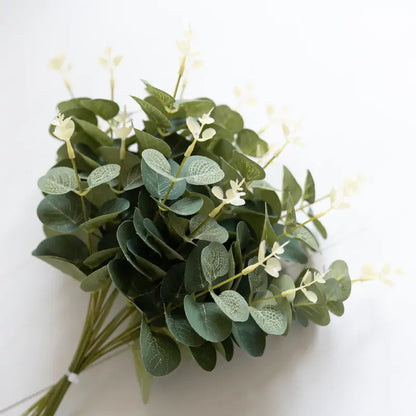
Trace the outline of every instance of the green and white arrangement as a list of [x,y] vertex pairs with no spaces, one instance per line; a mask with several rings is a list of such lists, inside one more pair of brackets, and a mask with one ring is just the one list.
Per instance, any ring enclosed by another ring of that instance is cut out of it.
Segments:
[[[133,97],[128,106],[144,112],[143,125],[132,121],[132,115],[114,101],[114,70],[122,58],[112,58],[109,50],[101,63],[110,70],[111,99],[72,98],[58,104],[58,115],[49,128],[51,135],[64,142],[58,150],[56,163],[39,179],[38,185],[44,196],[37,211],[46,236],[32,254],[70,276],[90,298],[83,331],[72,361],[60,380],[27,411],[27,415],[54,415],[69,387],[83,371],[106,355],[126,345],[131,347],[144,402],[148,399],[152,378],[168,375],[179,366],[181,359],[191,357],[204,371],[213,371],[218,359],[232,360],[234,349],[239,348],[249,355],[258,357],[263,354],[268,336],[287,336],[295,320],[305,327],[310,322],[320,325],[330,324],[330,314],[341,316],[352,287],[346,263],[338,259],[325,270],[317,270],[311,266],[311,254],[319,250],[317,232],[326,239],[327,233],[320,219],[331,210],[346,207],[346,199],[358,184],[351,180],[341,189],[319,197],[315,195],[315,184],[311,173],[299,184],[288,168],[283,166],[283,184],[271,184],[266,181],[266,170],[273,162],[280,163],[280,155],[286,145],[297,140],[296,127],[282,122],[284,146],[274,150],[259,134],[245,126],[240,113],[209,98],[185,99],[177,91],[183,90],[185,65],[189,52],[189,41],[180,46],[184,52],[175,89],[172,95],[144,81],[147,97]],[[52,65],[62,72],[68,89],[73,95],[60,57]]]

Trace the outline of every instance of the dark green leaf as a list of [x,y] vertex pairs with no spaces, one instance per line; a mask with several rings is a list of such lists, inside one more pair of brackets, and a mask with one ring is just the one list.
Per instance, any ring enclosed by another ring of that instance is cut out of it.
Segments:
[[168,374],[177,368],[180,362],[181,358],[179,349],[176,343],[168,336],[158,333],[152,333],[146,322],[143,320],[141,325],[140,342],[140,347],[144,366],[147,372],[154,376],[163,376]]
[[196,361],[203,370],[207,371],[211,371],[215,368],[216,364],[216,351],[213,345],[209,342],[206,342],[201,345],[197,347],[191,347],[190,349],[193,356]]
[[292,204],[295,205],[300,199],[302,195],[302,189],[296,180],[287,167],[284,166],[283,181],[282,204],[283,209],[286,210],[288,209],[288,196],[291,195],[292,200]]
[[315,184],[311,173],[308,169],[304,188],[303,200],[304,200],[312,204],[315,200]]
[[117,115],[119,111],[119,105],[113,101],[105,99],[90,99],[88,100],[81,100],[80,103],[83,107],[91,111],[105,120],[109,120]]
[[215,303],[197,303],[191,295],[187,295],[184,300],[184,304],[186,316],[193,329],[203,338],[208,341],[215,342],[220,342],[227,338],[231,332],[232,322],[218,307]]
[[[73,193],[69,193],[61,195],[48,195],[42,200],[37,209],[37,214],[41,222],[49,228],[56,231],[63,232],[70,232],[78,228],[79,224],[83,223],[84,217],[80,197]],[[89,204],[88,209],[87,214],[89,211]]]

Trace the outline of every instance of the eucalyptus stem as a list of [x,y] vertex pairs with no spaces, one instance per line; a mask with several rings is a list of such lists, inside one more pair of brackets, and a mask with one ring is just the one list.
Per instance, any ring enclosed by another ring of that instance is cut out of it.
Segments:
[[[115,332],[126,319],[134,312],[134,308],[127,306],[121,309],[110,321],[103,329],[102,327],[106,319],[110,313],[118,293],[117,288],[109,293],[110,285],[108,285],[99,291],[93,292],[90,296],[86,317],[80,339],[74,355],[68,368],[69,373],[79,374],[99,358],[133,340],[137,337],[137,331],[139,327],[136,325],[128,327],[115,337],[111,339]],[[58,408],[71,384],[67,374],[65,374],[49,391],[27,410],[24,414],[27,416],[53,416]]]
[[[81,203],[84,220],[85,223],[88,219],[87,211],[81,183],[78,172],[75,160],[75,158],[71,157],[70,158],[75,175],[78,187]],[[89,254],[92,254],[92,245],[91,236],[89,232],[87,232]]]
[[263,169],[265,169],[280,155],[289,143],[289,142],[287,139],[286,141],[283,145],[266,163],[263,167]]

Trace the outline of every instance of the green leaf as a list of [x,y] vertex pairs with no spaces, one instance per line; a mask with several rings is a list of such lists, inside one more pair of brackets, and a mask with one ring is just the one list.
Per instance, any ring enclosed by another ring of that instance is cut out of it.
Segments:
[[127,171],[123,176],[122,180],[123,190],[126,191],[132,190],[141,187],[144,183],[142,177],[141,169],[140,164],[137,164]]
[[157,289],[152,282],[131,265],[130,263],[123,259],[113,259],[108,264],[108,269],[111,279],[115,286],[124,297],[142,312],[149,316],[153,316],[160,313],[160,309],[157,304],[157,297],[156,295]]
[[116,116],[119,112],[119,108],[118,104],[113,101],[105,99],[90,99],[88,100],[81,100],[80,103],[83,107],[91,111],[105,120],[108,120]]
[[[351,290],[351,282],[350,278],[347,264],[341,260],[337,260],[330,265],[329,270],[325,273],[324,278],[326,280],[325,289],[326,293],[330,300],[334,300],[345,301],[350,296]],[[332,293],[336,286],[328,287],[332,290],[327,289],[327,284],[330,283],[331,279],[338,283],[338,288],[335,297],[335,293]]]
[[56,167],[51,169],[43,176],[38,180],[38,186],[42,192],[47,193],[45,194],[61,195],[76,189],[78,185],[77,184],[77,180],[73,169],[66,167]]
[[168,336],[158,333],[152,333],[147,323],[143,320],[141,325],[140,340],[140,346],[144,367],[148,373],[154,376],[165,376],[177,368],[180,362],[181,358],[179,349],[176,343]]
[[203,156],[190,156],[184,163],[182,171],[187,183],[194,185],[205,185],[217,183],[223,179],[224,173],[217,163],[211,159]]
[[[267,288],[268,282],[268,278],[266,273],[263,267],[257,267],[254,271],[249,273],[248,278],[250,287],[250,291],[253,295],[257,292],[264,292]],[[249,259],[248,265],[256,264],[258,260],[257,256]]]
[[145,369],[141,355],[140,344],[140,340],[136,339],[131,346],[131,348],[134,358],[137,378],[140,386],[141,394],[143,403],[147,404],[149,399],[151,387],[153,376],[148,373]]
[[73,117],[87,121],[97,126],[97,119],[94,113],[88,110],[81,105],[81,101],[89,100],[84,96],[83,98],[76,98],[61,102],[57,106],[58,110],[63,113],[65,117]]
[[287,229],[291,229],[295,227],[297,223],[295,205],[293,201],[293,199],[290,193],[289,192],[286,196],[286,211],[285,225]]
[[243,153],[250,156],[257,157],[262,157],[268,150],[269,145],[256,134],[253,130],[247,129],[243,129],[239,131],[237,138],[237,144]]
[[199,214],[191,218],[189,225],[191,233],[194,233],[192,238],[202,240],[221,243],[225,243],[228,239],[229,235],[227,230],[223,227],[218,224],[214,219],[210,218],[208,220],[204,225],[198,228],[207,217],[204,215]]
[[319,244],[317,240],[311,231],[305,227],[301,227],[291,233],[294,238],[310,247],[312,250],[317,251],[319,250]]
[[105,286],[106,284],[110,282],[110,279],[108,269],[106,265],[96,270],[83,279],[80,284],[80,287],[83,291],[88,292],[99,290]]
[[231,361],[232,357],[233,359],[234,350],[232,338],[231,336],[226,339],[220,343],[216,343],[214,344],[215,348],[226,360],[227,361]]
[[[110,164],[120,164],[120,149],[116,147],[100,146],[97,151],[98,155],[102,158],[105,163]],[[140,158],[135,154],[129,151],[127,151],[125,155],[124,164],[124,168],[126,172],[136,165],[140,164]]]
[[141,130],[135,129],[135,133],[137,140],[139,144],[140,154],[147,149],[154,149],[158,151],[167,157],[170,157],[172,152],[170,146],[166,142],[159,138],[157,138],[150,134]]
[[197,303],[191,295],[186,295],[184,302],[184,306],[187,319],[194,330],[204,339],[211,342],[219,342],[224,340],[231,334],[232,322],[219,308],[215,303]]
[[283,181],[282,204],[283,209],[286,210],[288,209],[288,196],[291,195],[293,207],[299,201],[302,195],[302,189],[294,177],[286,166],[284,166]]
[[265,172],[262,167],[241,153],[234,150],[233,156],[230,162],[230,164],[238,170],[246,180],[248,182],[256,180],[260,180],[265,178]]
[[165,278],[166,272],[151,261],[143,257],[143,247],[139,243],[140,240],[138,238],[134,238],[127,241],[127,247],[130,253],[133,254],[135,260],[136,268],[151,280],[155,280]]
[[182,303],[183,299],[186,294],[184,282],[185,268],[185,262],[175,264],[171,267],[169,269],[165,277],[162,281],[160,287],[160,295],[161,299],[164,304],[170,304],[176,305]]
[[304,200],[310,203],[314,203],[315,199],[315,185],[314,180],[310,171],[308,169],[305,183],[303,196],[303,200]]
[[142,159],[146,162],[147,166],[157,173],[174,181],[175,179],[171,173],[171,166],[168,161],[162,153],[157,150],[153,149],[147,149],[142,152]]
[[216,279],[223,276],[228,273],[229,265],[229,259],[227,249],[221,244],[217,242],[211,242],[208,246],[203,249],[201,253],[201,265],[204,276],[207,281],[211,283]]
[[237,133],[243,128],[244,124],[243,120],[240,114],[232,110],[226,105],[220,105],[215,107],[211,114],[215,121],[215,123],[220,125],[226,129],[233,133]]
[[216,364],[216,351],[211,342],[206,342],[200,346],[196,347],[191,347],[190,350],[194,358],[201,368],[206,371],[211,371],[215,368]]
[[84,120],[78,119],[74,119],[75,123],[83,132],[94,140],[98,145],[105,146],[113,146],[113,139],[111,138],[105,133],[101,130],[95,125]]
[[195,196],[186,197],[178,200],[168,207],[169,210],[179,215],[187,216],[192,215],[198,212],[201,208],[203,204],[203,198]]
[[172,314],[165,310],[165,317],[167,326],[169,330],[176,340],[187,346],[196,347],[202,345],[204,341],[194,330],[189,323],[184,313],[182,312],[176,312]]
[[261,240],[261,241],[265,240],[267,246],[272,247],[273,245],[277,240],[277,236],[270,222],[268,214],[267,205],[265,205],[265,213],[263,229]]
[[152,221],[148,218],[144,218],[143,223],[144,227],[148,232],[151,239],[161,250],[164,254],[169,260],[178,260],[182,261],[184,260],[182,256],[169,245],[165,242],[162,236],[157,228]]
[[[278,278],[273,280],[273,285],[274,285],[282,292],[289,290],[291,290],[295,288],[295,284],[293,280],[289,275],[283,274],[278,276]],[[296,293],[291,294],[285,298],[290,302],[293,302]]]
[[87,179],[88,184],[91,189],[105,183],[107,183],[119,176],[120,170],[120,166],[116,164],[108,164],[95,169],[90,173]]
[[[76,143],[74,147],[76,155],[77,156],[79,156],[82,160],[88,167],[89,168],[94,169],[100,166],[99,160],[97,156],[91,148],[87,145],[83,143]],[[65,160],[67,156],[66,144],[65,147]]]
[[83,263],[88,267],[91,269],[94,269],[111,259],[115,257],[116,254],[120,252],[121,254],[121,251],[119,247],[111,247],[113,248],[109,248],[98,251],[92,254],[85,259]]
[[249,309],[248,305],[246,301],[239,293],[232,290],[226,290],[217,295],[213,292],[211,292],[211,296],[217,305],[228,318],[235,322],[242,322],[246,321],[249,317]]
[[135,210],[133,216],[134,228],[137,234],[145,244],[160,256],[161,256],[161,253],[157,246],[148,238],[149,233],[148,233],[143,224],[144,218],[139,208],[135,208]]
[[85,244],[81,240],[74,236],[70,235],[59,235],[44,239],[32,253],[35,256],[46,262],[64,273],[69,275],[80,281],[86,277],[85,273],[80,268],[83,262],[88,255],[88,250]]
[[[158,198],[164,198],[169,190],[172,183],[168,178],[155,172],[155,171],[148,166],[144,159],[142,159],[141,166],[142,175],[144,183],[146,189],[153,197]],[[172,200],[177,199],[182,196],[186,189],[186,181],[175,182],[168,196],[167,200]],[[179,167],[179,165],[174,161],[170,159],[169,163],[171,167],[172,175],[175,175]],[[180,179],[182,176],[182,171],[179,175]]]
[[201,256],[202,250],[209,244],[200,240],[197,245],[190,253],[187,259],[185,269],[185,288],[188,293],[193,293],[197,291],[205,289],[207,286],[207,282],[205,278],[202,269],[201,260]]
[[287,323],[287,317],[280,309],[277,305],[266,304],[257,308],[250,307],[250,313],[253,318],[261,329],[268,334],[275,335],[282,335],[286,331]]
[[232,334],[236,342],[243,351],[251,356],[256,357],[262,356],[264,352],[266,342],[266,338],[265,334],[259,327],[251,316],[250,316],[248,320],[244,322],[233,322],[232,327]]
[[279,219],[281,212],[281,205],[280,200],[276,192],[276,191],[269,189],[260,187],[258,184],[254,183],[252,187],[253,196],[258,199],[265,202],[270,206],[273,211],[274,215]]
[[127,244],[128,244],[129,240],[136,238],[136,231],[132,221],[123,221],[119,226],[116,233],[116,237],[119,245],[127,261],[138,271],[142,273],[142,269],[136,262],[133,255],[130,251]]
[[153,86],[145,80],[142,80],[146,87],[146,89],[149,93],[150,94],[156,97],[164,106],[168,107],[173,105],[175,101],[175,99],[169,94]]
[[[317,296],[317,302],[313,303],[305,297],[301,290],[297,292],[293,304],[296,310],[300,310],[304,314],[306,318],[319,325],[328,325],[330,321],[330,317],[327,308],[325,296],[322,290],[319,286],[323,286],[319,284],[315,284],[309,287],[308,286],[308,291],[314,292]],[[302,273],[298,280],[297,284],[299,286],[302,275]]]
[[131,206],[128,200],[121,198],[116,198],[111,200],[104,203],[100,208],[97,213],[95,217],[81,224],[82,229],[88,232],[98,228],[111,221],[115,219],[118,215],[127,210]]
[[156,107],[148,102],[137,97],[131,96],[140,106],[145,113],[146,113],[150,120],[154,122],[158,126],[164,128],[170,128],[171,126],[170,122],[166,115]]
[[184,116],[199,117],[204,114],[208,113],[215,105],[213,101],[207,98],[200,98],[198,99],[187,100],[181,99],[177,100],[177,102],[180,106],[180,110],[184,110]]
[[63,232],[70,232],[76,230],[83,221],[84,219],[80,197],[73,193],[68,193],[61,195],[48,195],[42,200],[37,209],[37,214],[41,222],[49,228],[56,231]]

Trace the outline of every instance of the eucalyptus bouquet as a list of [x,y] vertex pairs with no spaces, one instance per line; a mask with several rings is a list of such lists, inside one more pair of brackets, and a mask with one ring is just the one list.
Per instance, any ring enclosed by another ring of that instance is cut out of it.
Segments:
[[[176,97],[184,73],[185,53],[173,96],[145,82],[146,98],[131,97],[146,116],[141,129],[133,125],[130,115],[111,99],[73,98],[58,104],[58,114],[50,127],[50,133],[64,142],[57,152],[57,163],[40,178],[38,184],[44,195],[36,213],[44,226],[45,238],[34,251],[34,255],[73,278],[90,297],[84,328],[72,361],[63,377],[27,411],[27,415],[54,415],[71,383],[77,381],[78,374],[107,354],[127,344],[131,347],[144,401],[148,398],[152,377],[164,376],[176,369],[184,356],[191,356],[203,370],[213,371],[219,354],[230,361],[235,347],[254,357],[263,355],[267,335],[287,336],[294,319],[306,326],[309,321],[319,325],[328,325],[331,313],[340,316],[352,288],[347,266],[342,260],[335,261],[324,273],[311,267],[310,254],[319,249],[315,232],[326,238],[326,231],[319,219],[330,211],[344,206],[343,199],[356,184],[352,182],[342,189],[316,198],[313,177],[308,170],[302,187],[287,168],[283,166],[283,184],[278,188],[267,182],[265,169],[280,155],[282,148],[275,150],[253,130],[246,128],[239,113],[208,98],[186,99]],[[296,139],[296,128],[283,122],[284,147]],[[112,99],[114,88],[113,68],[120,61],[110,61]],[[317,202],[328,204],[317,213],[314,209]]]

